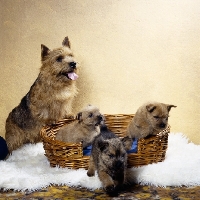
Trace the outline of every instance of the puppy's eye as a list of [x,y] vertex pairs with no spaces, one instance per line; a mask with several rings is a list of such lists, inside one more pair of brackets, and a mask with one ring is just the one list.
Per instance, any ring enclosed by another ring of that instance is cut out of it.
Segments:
[[93,115],[91,112],[88,117],[91,118]]
[[159,116],[152,116],[156,119],[159,119]]
[[126,154],[125,153],[120,156],[123,158],[124,158]]
[[57,57],[56,61],[58,62],[62,62],[63,58],[63,56],[58,56],[60,57]]
[[109,154],[109,156],[111,159],[114,158],[114,154]]

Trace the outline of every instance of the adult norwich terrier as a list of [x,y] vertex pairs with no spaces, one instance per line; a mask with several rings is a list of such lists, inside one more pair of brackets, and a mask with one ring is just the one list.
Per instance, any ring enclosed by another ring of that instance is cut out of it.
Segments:
[[77,143],[82,142],[83,148],[87,147],[87,146],[91,145],[96,135],[97,136],[100,132],[100,125],[102,121],[103,123],[103,117],[98,108],[94,106],[90,105],[89,105],[77,114],[76,118],[77,120],[60,128],[56,136],[56,140],[60,140],[69,143]]
[[137,138],[137,139],[146,137],[149,135],[155,135],[167,128],[168,123],[169,111],[170,111],[172,107],[176,107],[177,106],[162,103],[154,102],[150,103],[147,103],[140,107],[137,111],[131,122],[129,124],[127,129],[127,133],[129,137],[133,138]]
[[110,193],[118,191],[116,190],[127,181],[126,177],[127,159],[127,146],[131,146],[129,145],[132,144],[132,139],[128,137],[122,139],[118,138],[115,134],[108,130],[106,126],[102,124],[101,128],[101,132],[95,139],[92,145],[92,150],[90,158],[88,171],[87,174],[89,176],[93,176],[95,175],[95,171],[96,169],[100,180],[101,181],[106,192]]
[[41,59],[42,65],[38,76],[34,83],[31,87],[29,91],[22,99],[19,105],[12,110],[9,115],[6,121],[6,131],[5,136],[10,154],[14,150],[20,147],[26,143],[35,143],[40,141],[40,137],[39,132],[43,125],[47,124],[51,124],[67,116],[71,115],[72,107],[72,102],[77,92],[76,82],[75,81],[78,76],[76,73],[77,71],[77,64],[70,48],[70,43],[67,36],[62,43],[63,47],[51,50],[44,45],[41,45]]

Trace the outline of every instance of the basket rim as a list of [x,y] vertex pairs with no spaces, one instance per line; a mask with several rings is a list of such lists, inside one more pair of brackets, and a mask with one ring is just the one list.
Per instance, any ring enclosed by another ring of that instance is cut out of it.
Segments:
[[[74,147],[72,146],[77,146],[81,147],[82,145],[81,141],[80,143],[72,143],[68,142],[68,143],[58,140],[50,138],[49,137],[45,135],[48,130],[50,130],[55,127],[59,127],[59,125],[62,126],[64,122],[65,125],[67,121],[68,125],[69,124],[77,120],[76,118],[64,118],[60,120],[58,120],[55,124],[47,125],[43,126],[41,130],[40,131],[41,138],[46,140],[46,142],[53,143],[54,146],[55,144],[55,143],[60,146],[64,147],[69,146]],[[103,114],[104,116],[111,117],[133,117],[136,115],[134,114]]]
[[[65,118],[63,119],[58,121],[54,124],[50,125],[46,125],[40,130],[40,134],[43,140],[44,138],[45,140],[53,145],[58,145],[62,147],[82,147],[82,142],[78,143],[69,143],[54,139],[51,138],[46,135],[45,135],[49,129],[50,130],[55,127],[59,127],[60,124],[62,126],[63,122],[65,125],[65,122],[72,123],[72,122],[78,120],[75,118]],[[164,135],[168,134],[170,131],[171,126],[168,123],[168,126],[163,130],[158,133],[158,134],[152,136],[159,137],[159,138],[162,137]],[[104,114],[104,116],[123,117],[121,116],[133,117],[136,115],[134,114]],[[144,138],[139,138],[142,139],[146,139]]]
[[122,116],[134,116],[136,115],[132,113],[128,114],[121,114],[123,113],[115,114],[108,114],[106,113],[102,115],[107,116],[117,116],[115,117]]

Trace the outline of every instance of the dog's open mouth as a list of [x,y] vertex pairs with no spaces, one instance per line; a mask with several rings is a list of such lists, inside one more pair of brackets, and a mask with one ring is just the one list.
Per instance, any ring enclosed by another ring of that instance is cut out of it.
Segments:
[[99,126],[101,123],[101,121],[98,121],[95,125],[95,126]]
[[68,78],[68,79],[72,80],[76,80],[78,77],[78,75],[74,72],[70,72],[68,73],[64,73],[62,74]]
[[103,118],[99,120],[95,125],[96,126],[103,125],[105,123],[103,119]]
[[75,72],[71,72],[67,74],[67,77],[72,80],[76,80],[78,77],[78,76]]

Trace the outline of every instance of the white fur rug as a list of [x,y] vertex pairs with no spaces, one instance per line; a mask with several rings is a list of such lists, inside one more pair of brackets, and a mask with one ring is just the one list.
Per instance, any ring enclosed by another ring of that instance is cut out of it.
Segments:
[[[95,177],[88,177],[86,173],[87,171],[83,169],[75,170],[59,168],[51,168],[47,159],[44,155],[42,143],[39,143],[35,145],[31,144],[27,145],[20,149],[15,151],[12,156],[11,155],[7,161],[0,161],[0,187],[5,190],[10,189],[21,191],[28,190],[33,191],[54,184],[60,185],[77,186],[85,187],[91,189],[101,188],[101,183],[96,175]],[[160,163],[150,165],[137,168],[133,168],[129,170],[131,179],[141,184],[146,185],[146,184],[164,187],[169,186],[180,186],[184,185],[189,186],[200,185],[200,145],[196,145],[192,143],[188,143],[188,139],[181,133],[175,133],[177,134],[170,133],[168,148],[165,161]]]

